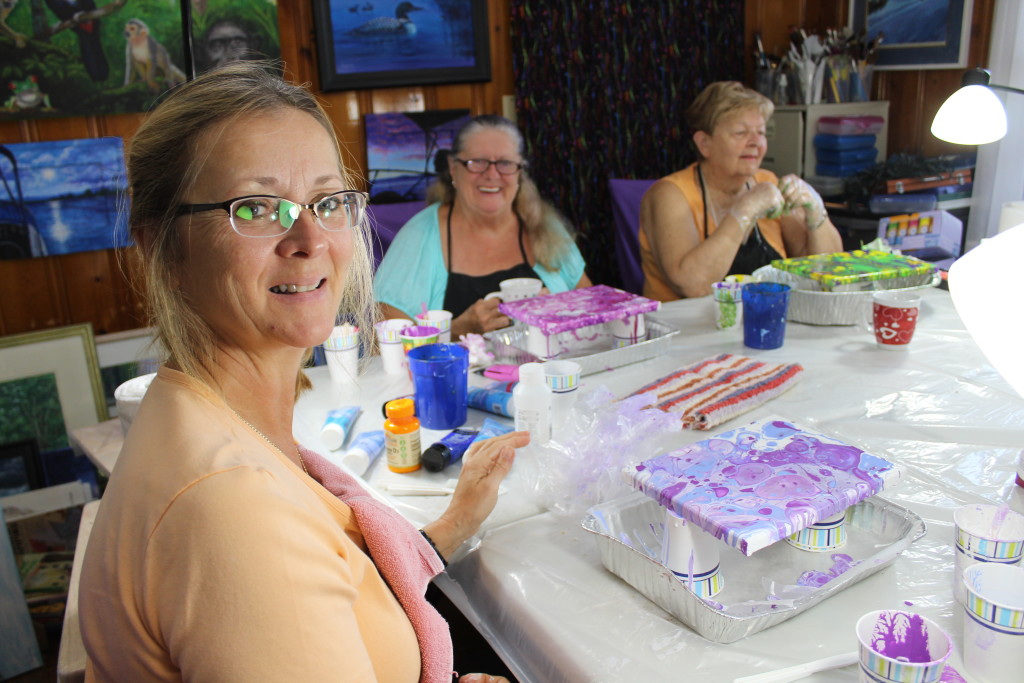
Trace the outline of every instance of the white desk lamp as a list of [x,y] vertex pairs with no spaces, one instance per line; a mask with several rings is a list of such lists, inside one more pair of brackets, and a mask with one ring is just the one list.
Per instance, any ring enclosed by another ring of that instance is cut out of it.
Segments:
[[[1019,306],[1014,305],[1014,293],[1019,287],[1019,265],[1024,252],[1024,223],[987,239],[954,262],[948,272],[949,289],[954,305],[966,328],[991,364],[1019,395],[1024,397],[1024,320]],[[1017,463],[1017,483],[1024,487],[1024,450]]]
[[1003,138],[1007,131],[1007,122],[1005,109],[993,90],[1001,90],[1024,94],[1022,89],[990,83],[990,72],[977,67],[964,73],[962,87],[950,96],[941,106],[932,122],[931,131],[937,138],[957,144],[976,145],[991,143]]

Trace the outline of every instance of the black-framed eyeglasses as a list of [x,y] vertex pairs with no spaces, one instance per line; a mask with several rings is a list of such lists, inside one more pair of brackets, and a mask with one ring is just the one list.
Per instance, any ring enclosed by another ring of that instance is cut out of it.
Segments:
[[470,159],[466,160],[456,157],[451,157],[456,161],[460,163],[466,168],[468,172],[475,174],[481,174],[487,171],[493,164],[501,175],[513,175],[526,166],[526,162],[520,162],[504,159],[493,160],[483,159]]
[[367,193],[355,190],[343,190],[329,194],[311,203],[305,204],[270,195],[251,195],[230,199],[224,202],[201,204],[184,204],[179,206],[178,215],[221,209],[227,212],[232,229],[240,235],[259,238],[279,236],[288,232],[298,219],[302,210],[309,210],[323,229],[330,231],[343,231],[360,224],[364,218],[368,197]]

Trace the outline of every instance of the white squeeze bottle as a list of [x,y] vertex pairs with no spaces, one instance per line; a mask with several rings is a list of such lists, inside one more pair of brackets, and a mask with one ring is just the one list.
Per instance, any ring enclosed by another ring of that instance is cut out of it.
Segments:
[[531,444],[544,445],[550,440],[552,428],[552,392],[546,382],[543,367],[538,363],[525,363],[519,367],[519,381],[513,391],[514,419],[516,431],[530,431]]

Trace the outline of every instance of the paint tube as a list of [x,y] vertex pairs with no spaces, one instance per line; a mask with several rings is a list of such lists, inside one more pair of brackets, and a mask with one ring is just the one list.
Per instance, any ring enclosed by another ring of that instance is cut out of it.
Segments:
[[362,476],[370,466],[385,450],[385,434],[383,430],[374,430],[361,433],[354,438],[342,459],[342,463],[356,474]]
[[496,382],[486,387],[470,387],[468,391],[468,403],[470,407],[506,417],[513,417],[512,389],[516,383]]
[[361,408],[357,406],[351,406],[329,411],[320,433],[321,442],[331,450],[336,450],[343,446],[351,430],[352,426],[361,412]]
[[479,434],[479,430],[462,428],[457,428],[440,440],[427,448],[421,456],[421,462],[424,468],[431,472],[439,472],[460,459]]
[[474,440],[474,443],[478,442],[513,431],[513,427],[502,423],[490,417],[484,419],[483,425],[481,427],[478,434]]

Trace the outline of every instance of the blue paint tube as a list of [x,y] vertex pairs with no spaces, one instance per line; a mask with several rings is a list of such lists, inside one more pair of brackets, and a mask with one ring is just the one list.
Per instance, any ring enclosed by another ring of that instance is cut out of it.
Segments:
[[385,434],[383,430],[374,430],[363,432],[353,438],[352,442],[342,458],[342,463],[356,474],[362,476],[370,466],[385,450]]
[[513,427],[502,423],[492,418],[485,418],[477,436],[474,440],[474,443],[478,442],[513,431]]
[[361,412],[361,408],[357,406],[352,406],[329,411],[320,433],[321,442],[331,450],[336,450],[343,446],[355,421]]
[[513,406],[511,390],[515,383],[496,382],[484,388],[478,387],[470,387],[468,391],[468,403],[470,407],[506,417],[513,417]]
[[479,430],[462,428],[457,428],[437,442],[428,447],[421,456],[421,465],[430,472],[439,472],[460,459],[479,434]]

